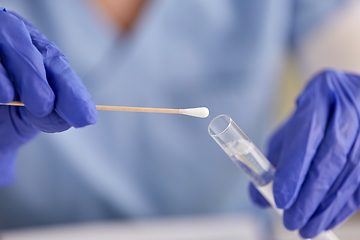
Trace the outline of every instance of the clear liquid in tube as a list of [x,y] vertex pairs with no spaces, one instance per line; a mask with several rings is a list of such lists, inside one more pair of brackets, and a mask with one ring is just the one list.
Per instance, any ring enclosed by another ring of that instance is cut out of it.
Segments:
[[233,141],[228,142],[224,148],[225,152],[229,155],[231,159],[238,167],[244,171],[246,175],[250,178],[252,182],[258,186],[264,186],[271,182],[273,178],[275,172],[275,168],[271,164],[262,154],[256,147],[253,143],[243,139]]

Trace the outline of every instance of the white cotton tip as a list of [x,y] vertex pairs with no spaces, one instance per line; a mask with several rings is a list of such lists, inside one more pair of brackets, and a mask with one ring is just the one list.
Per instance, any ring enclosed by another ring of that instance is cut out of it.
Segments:
[[205,118],[209,116],[209,112],[208,108],[204,107],[200,107],[198,108],[192,108],[186,109],[182,109],[181,113],[185,115],[193,116],[194,117]]

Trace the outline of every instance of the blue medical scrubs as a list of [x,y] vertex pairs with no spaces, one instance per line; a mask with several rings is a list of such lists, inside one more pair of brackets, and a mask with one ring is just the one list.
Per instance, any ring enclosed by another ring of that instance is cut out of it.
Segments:
[[21,14],[36,26],[65,53],[91,94],[96,104],[172,108],[209,107],[211,115],[207,120],[176,115],[117,112],[99,112],[98,124],[82,129],[74,129],[58,134],[43,134],[22,149],[17,160],[17,181],[12,187],[0,190],[0,225],[5,228],[95,220],[193,214],[246,213],[255,211],[248,198],[246,177],[241,173],[207,133],[207,127],[211,119],[220,114],[229,114],[254,142],[263,149],[271,127],[273,107],[278,92],[279,78],[283,57],[290,46],[294,46],[339,7],[343,1],[335,0],[300,1],[280,0],[156,0],[150,1],[132,33],[126,34],[106,23],[97,10],[82,0],[0,0],[0,5]]

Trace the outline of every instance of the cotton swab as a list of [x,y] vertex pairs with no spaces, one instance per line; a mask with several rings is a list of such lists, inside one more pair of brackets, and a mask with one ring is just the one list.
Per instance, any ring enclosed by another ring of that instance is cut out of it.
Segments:
[[[195,117],[204,118],[208,117],[209,113],[209,112],[208,108],[204,107],[195,108],[181,109],[175,109],[153,108],[133,107],[111,106],[96,105],[97,110],[114,111],[120,111],[139,112],[143,112],[162,113],[181,114]],[[17,101],[12,101],[14,102],[6,103],[0,103],[0,105],[19,106],[24,106],[23,102]]]

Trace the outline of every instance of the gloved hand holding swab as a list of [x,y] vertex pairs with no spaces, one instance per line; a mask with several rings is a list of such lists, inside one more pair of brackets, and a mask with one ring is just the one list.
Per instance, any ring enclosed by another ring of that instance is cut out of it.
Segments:
[[[275,209],[278,214],[283,215],[283,209],[280,209],[276,206],[273,193],[273,179],[276,169],[257,148],[252,142],[228,115],[219,115],[209,123],[208,131],[210,135],[218,144],[238,167],[246,174],[249,179],[256,187],[260,193],[264,196],[271,206]],[[339,240],[335,234],[330,230],[321,232],[315,239],[320,240]]]
[[[162,113],[181,114],[195,117],[204,118],[208,117],[209,113],[209,112],[208,108],[204,107],[193,108],[183,109],[174,109],[154,108],[132,107],[114,106],[110,106],[96,105],[96,109],[98,110],[115,111],[120,111],[139,112],[143,112]],[[25,106],[22,102],[18,101],[12,101],[14,102],[6,103],[0,103],[0,105],[19,106]]]

